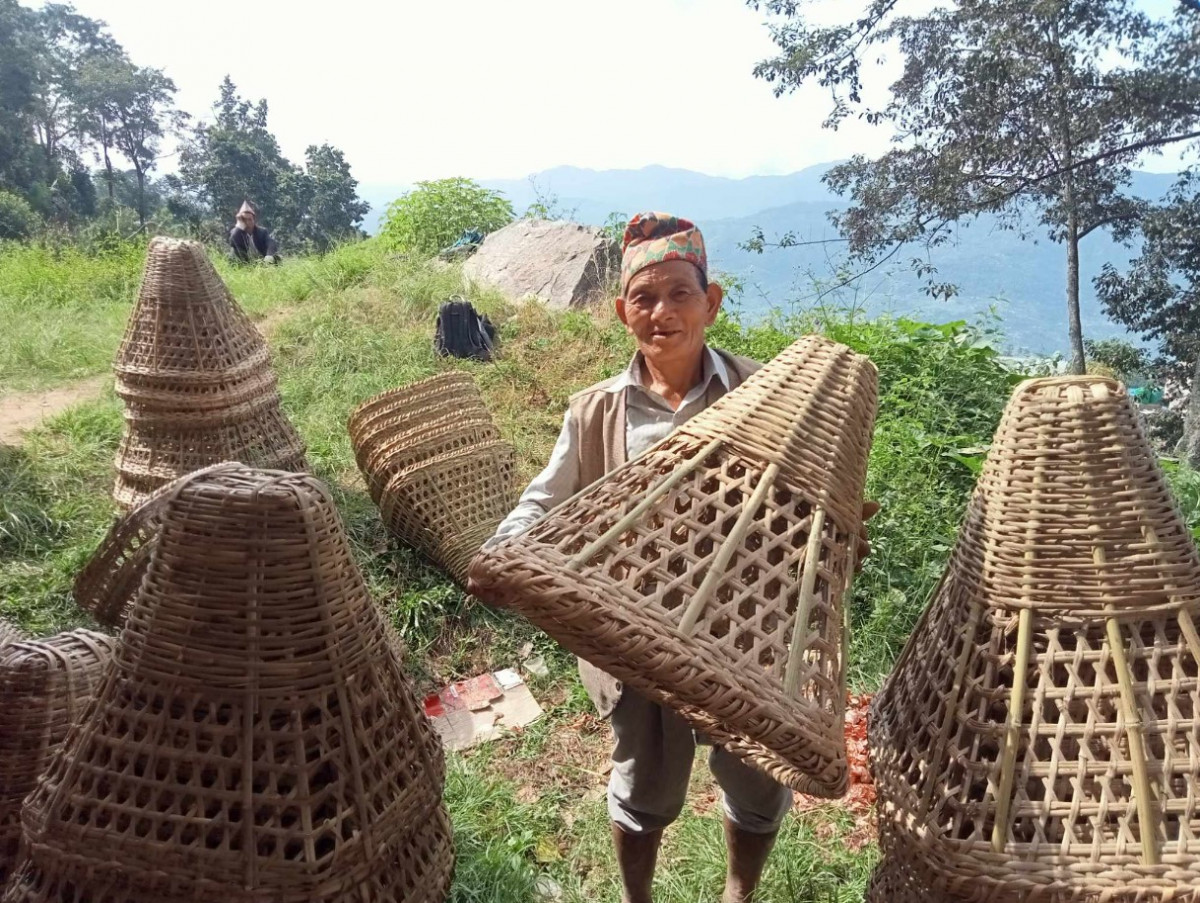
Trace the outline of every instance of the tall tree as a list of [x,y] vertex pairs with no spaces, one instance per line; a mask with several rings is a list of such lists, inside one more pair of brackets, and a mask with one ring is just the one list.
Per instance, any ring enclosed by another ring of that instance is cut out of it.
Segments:
[[107,32],[105,23],[79,14],[69,5],[48,3],[38,12],[37,22],[41,37],[41,45],[35,57],[34,73],[35,81],[34,127],[36,139],[44,154],[47,179],[51,178],[61,163],[63,141],[78,132],[80,114],[78,75],[83,68],[96,59],[123,57],[123,49]]
[[[1134,0],[954,0],[934,7],[916,0],[910,13],[902,0],[857,0],[857,14],[834,26],[814,24],[803,11],[816,0],[761,0],[779,19],[772,34],[782,53],[755,68],[781,95],[813,80],[829,89],[833,107],[825,125],[834,128],[852,114],[893,128],[896,148],[874,161],[858,155],[825,176],[832,189],[850,196],[851,207],[832,216],[861,271],[876,268],[908,244],[933,247],[951,239],[950,226],[988,213],[1026,237],[1040,232],[1065,245],[1067,264],[1066,296],[1073,370],[1083,373],[1085,356],[1080,318],[1079,244],[1090,233],[1136,218],[1141,203],[1127,195],[1131,167],[1144,154],[1200,137],[1200,53],[1195,52],[1195,16],[1182,6],[1176,15],[1156,18],[1139,9]],[[882,107],[869,104],[866,74],[876,54],[898,51],[904,68]],[[930,291],[952,293],[953,287],[930,285]]]
[[179,178],[166,180],[174,195],[169,204],[174,212],[195,221],[201,210],[207,209],[209,217],[226,223],[247,197],[260,209],[260,220],[285,236],[288,243],[323,250],[334,242],[354,236],[368,206],[356,197],[357,184],[341,151],[328,144],[307,148],[305,170],[285,159],[268,125],[268,107],[265,99],[254,103],[240,96],[235,85],[227,76],[221,87],[213,122],[199,124],[181,154]]
[[160,69],[130,66],[126,78],[115,93],[113,99],[114,144],[133,166],[137,181],[138,193],[137,209],[140,223],[144,226],[147,218],[146,187],[147,174],[156,167],[160,149],[159,141],[166,133],[178,131],[186,119],[186,115],[174,107],[175,84]]
[[36,94],[35,90],[34,63],[40,44],[35,14],[12,0],[0,0],[0,188],[26,194],[37,177],[37,150],[32,136]]
[[1200,172],[1185,173],[1163,203],[1147,211],[1138,226],[1142,239],[1140,253],[1125,273],[1108,263],[1096,281],[1097,291],[1109,316],[1158,345],[1166,371],[1182,382],[1190,382],[1189,408],[1185,424],[1186,457],[1192,466],[1200,469]]
[[307,147],[304,178],[300,180],[303,197],[293,199],[296,207],[302,214],[298,229],[298,239],[323,252],[332,244],[360,235],[358,226],[371,207],[357,196],[357,184],[342,151],[328,144]]
[[282,155],[277,140],[268,127],[268,106],[265,98],[254,104],[240,96],[228,75],[222,83],[213,121],[199,124],[180,157],[180,176],[183,184],[194,192],[219,218],[230,219],[246,197],[252,199],[266,216],[283,220],[295,220],[294,212],[284,209],[287,205],[280,187],[296,170]]

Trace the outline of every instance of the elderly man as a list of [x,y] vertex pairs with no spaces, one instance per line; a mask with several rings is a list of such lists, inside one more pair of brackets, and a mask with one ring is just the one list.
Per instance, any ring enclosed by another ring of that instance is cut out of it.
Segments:
[[[625,230],[618,316],[635,339],[638,349],[626,371],[573,396],[548,466],[528,487],[489,545],[525,529],[546,512],[668,435],[672,430],[742,383],[760,364],[705,345],[705,329],[715,321],[723,299],[723,288],[709,281],[702,233],[690,222],[661,212],[635,215]],[[677,818],[684,804],[697,739],[681,716],[650,701],[581,660],[581,677],[602,716],[610,716],[615,737],[607,804],[626,903],[649,903],[656,859],[664,828]],[[713,748],[708,759],[712,773],[722,789],[728,861],[724,901],[731,903],[750,901],[793,794],[788,789],[723,749]]]
[[259,260],[266,264],[276,263],[279,255],[277,244],[267,229],[257,224],[255,211],[248,201],[244,201],[237,213],[235,225],[228,236],[232,255],[243,264]]

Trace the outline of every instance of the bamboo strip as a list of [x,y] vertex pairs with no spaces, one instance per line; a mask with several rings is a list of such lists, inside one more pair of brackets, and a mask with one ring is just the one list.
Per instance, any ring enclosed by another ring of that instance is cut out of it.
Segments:
[[686,609],[678,629],[685,635],[691,635],[695,630],[699,618],[716,587],[726,575],[726,570],[736,551],[740,548],[749,529],[756,520],[759,510],[779,471],[779,464],[771,463],[763,473],[748,503],[744,505],[732,530],[722,541],[721,547],[710,565],[701,584]]
[[1014,664],[1013,683],[1005,729],[1005,740],[1001,766],[1001,775],[996,797],[996,813],[992,837],[992,848],[994,852],[1002,852],[1006,843],[1009,827],[1009,816],[1017,756],[1020,745],[1020,731],[1026,688],[1026,675],[1032,638],[1031,628],[1032,617],[1030,609],[1022,609],[1018,616],[1018,630],[1016,655]]
[[1151,784],[1148,772],[1144,742],[1144,731],[1132,685],[1132,678],[1117,618],[1109,618],[1105,625],[1119,685],[1122,715],[1126,727],[1131,763],[1133,767],[1132,779],[1140,831],[1143,865],[1157,865],[1160,861],[1157,821],[1154,817]]
[[789,653],[783,685],[785,694],[792,696],[799,690],[800,668],[803,659],[804,639],[814,603],[814,591],[819,563],[819,552],[825,520],[824,508],[814,507],[811,526],[802,564],[803,572],[801,588],[796,610]]

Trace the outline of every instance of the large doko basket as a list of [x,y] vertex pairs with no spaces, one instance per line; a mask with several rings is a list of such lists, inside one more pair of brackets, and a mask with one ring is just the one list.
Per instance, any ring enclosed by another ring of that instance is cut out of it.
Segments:
[[280,398],[265,342],[226,289],[199,243],[158,237],[151,241],[139,296],[116,359],[117,392],[125,402],[125,431],[116,456],[117,478],[113,497],[126,508],[138,505],[162,485],[205,466],[224,461],[240,461],[260,467],[304,470],[304,444],[280,408]]
[[816,795],[841,796],[848,782],[844,736],[843,597],[852,577],[877,389],[875,368],[866,358],[821,337],[810,336],[792,345],[758,373],[655,446],[545,516],[528,531],[478,555],[469,573],[482,599],[518,609],[572,651],[660,703],[671,706],[718,743],[791,787]]
[[515,504],[515,451],[502,439],[473,381],[467,374],[453,371],[378,395],[360,405],[350,417],[348,427],[358,463],[372,497],[381,510],[384,523],[394,536],[432,559],[462,584],[471,559]]
[[86,630],[77,630],[43,640],[13,641],[0,647],[0,887],[16,859],[21,832],[19,810],[51,758],[92,697],[116,645],[115,639]]
[[25,852],[4,897],[4,903],[198,901],[443,902],[453,869],[450,832],[441,798],[445,767],[439,742],[403,673],[386,627],[368,597],[328,490],[313,477],[230,465],[187,481],[162,513],[159,539],[114,660],[88,716],[74,728],[24,810]]
[[515,505],[515,450],[506,442],[497,440],[459,449],[417,464],[392,478],[382,495],[380,507],[383,520],[392,534],[438,563],[458,582],[465,585],[470,562],[485,541],[493,535],[502,519]]
[[870,731],[884,851],[945,900],[1191,900],[1200,898],[1200,726],[1200,641],[1195,622],[1200,604],[1200,562],[1123,386],[1109,380],[1083,377],[1027,381],[1018,388],[1004,416],[942,582],[873,706]]

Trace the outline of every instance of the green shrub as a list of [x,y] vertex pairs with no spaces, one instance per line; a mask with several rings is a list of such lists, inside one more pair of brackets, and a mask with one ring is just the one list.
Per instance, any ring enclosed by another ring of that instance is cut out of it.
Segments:
[[380,234],[386,245],[394,250],[432,255],[456,241],[466,229],[475,229],[486,234],[514,221],[512,204],[500,193],[483,188],[468,178],[451,178],[436,181],[418,182],[416,188],[390,204]]
[[30,237],[36,230],[41,220],[33,209],[22,197],[0,189],[0,240],[21,240]]

